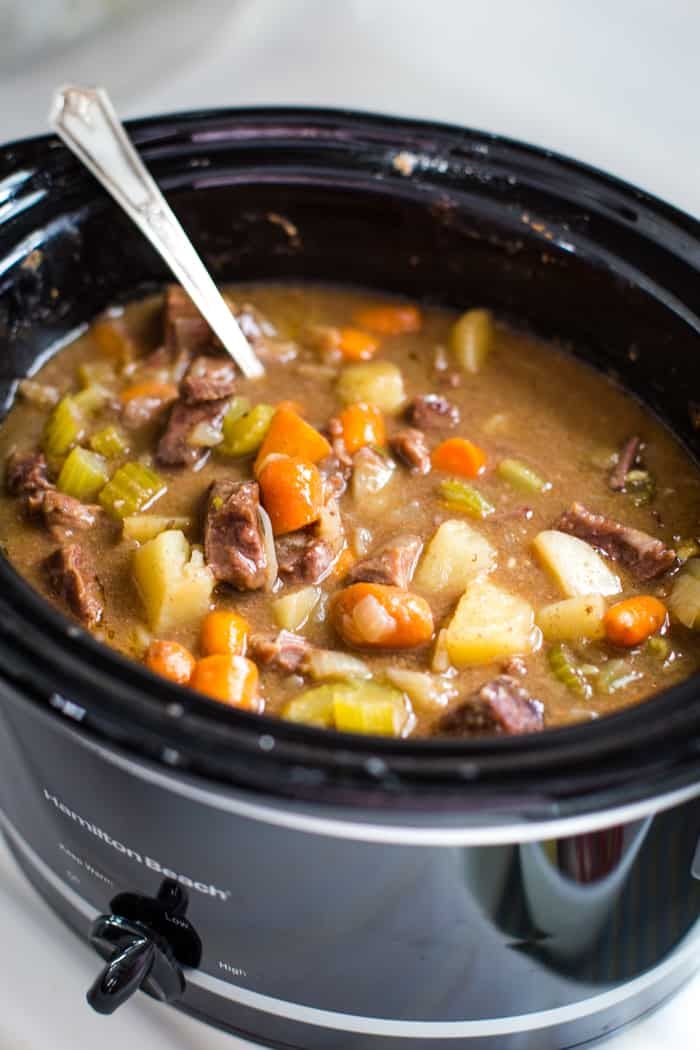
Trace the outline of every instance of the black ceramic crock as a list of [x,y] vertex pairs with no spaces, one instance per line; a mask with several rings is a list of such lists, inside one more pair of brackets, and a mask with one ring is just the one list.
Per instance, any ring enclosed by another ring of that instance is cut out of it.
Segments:
[[[88,995],[93,1007],[108,1013],[138,987],[207,1021],[274,1046],[304,1049],[436,1050],[445,1047],[554,1050],[608,1033],[662,1001],[700,964],[697,920],[700,912],[700,703],[696,678],[634,709],[591,724],[519,739],[396,742],[317,731],[231,710],[170,686],[98,644],[42,601],[0,557],[0,824],[22,868],[52,906],[109,961]],[[697,452],[700,224],[636,189],[560,156],[471,130],[336,111],[280,109],[211,111],[133,122],[129,133],[218,280],[306,278],[366,285],[456,307],[482,304],[569,344],[571,351],[620,380]],[[157,255],[56,139],[40,137],[0,150],[0,395],[9,407],[16,383],[104,307],[160,286],[168,278]]]

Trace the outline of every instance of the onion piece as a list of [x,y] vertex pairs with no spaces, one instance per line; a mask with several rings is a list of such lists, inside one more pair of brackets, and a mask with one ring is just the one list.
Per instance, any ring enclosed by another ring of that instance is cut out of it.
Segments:
[[186,439],[189,446],[196,448],[212,448],[222,443],[223,437],[221,430],[212,425],[211,423],[204,421],[196,425],[189,434]]
[[273,533],[270,517],[262,506],[258,505],[258,513],[263,532],[263,545],[265,550],[267,566],[267,577],[264,589],[269,593],[273,591],[278,575],[278,562]]

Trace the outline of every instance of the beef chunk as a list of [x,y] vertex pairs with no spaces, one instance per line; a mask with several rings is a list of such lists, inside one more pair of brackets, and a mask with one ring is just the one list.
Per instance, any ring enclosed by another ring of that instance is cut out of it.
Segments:
[[431,468],[430,455],[425,440],[425,436],[422,431],[412,428],[407,428],[400,431],[390,439],[390,446],[399,459],[413,471],[422,474],[427,474]]
[[421,430],[452,428],[458,425],[460,421],[460,413],[458,407],[454,405],[445,397],[436,394],[420,395],[413,399],[406,411],[406,418],[411,426]]
[[171,285],[166,288],[164,306],[164,339],[166,347],[173,352],[182,351],[193,353],[203,350],[212,345],[213,338],[211,328],[185,290],[179,285]]
[[422,546],[422,541],[419,536],[407,534],[396,537],[383,546],[377,553],[356,563],[348,572],[348,582],[364,581],[390,585],[406,589],[411,581]]
[[49,489],[53,487],[48,478],[46,458],[42,452],[36,451],[21,452],[13,451],[7,459],[5,480],[8,493],[13,496],[31,496]]
[[181,393],[183,400],[189,404],[207,401],[207,402],[229,397],[233,393],[236,383],[236,375],[234,363],[230,358],[221,356],[210,356],[200,355],[195,358],[190,365],[181,384]]
[[675,550],[666,547],[662,541],[642,531],[590,511],[576,501],[561,517],[554,527],[560,531],[574,535],[588,542],[627,568],[640,581],[650,580],[669,570],[677,560]]
[[337,553],[330,543],[316,536],[313,527],[283,535],[276,540],[276,547],[279,575],[288,583],[316,584],[327,574],[332,565]]
[[166,429],[160,440],[156,455],[158,462],[168,466],[177,466],[194,465],[206,454],[207,449],[194,447],[187,442],[196,426],[201,423],[206,423],[217,429],[221,428],[228,403],[225,399],[189,405],[179,399],[173,406]]
[[271,669],[291,673],[299,669],[311,647],[310,643],[304,638],[286,630],[281,630],[277,634],[261,633],[253,634],[249,641],[249,656],[260,665]]
[[47,526],[52,536],[61,542],[65,541],[76,531],[83,531],[91,528],[95,525],[97,508],[91,507],[66,494],[53,490],[47,490],[44,495],[41,509]]
[[57,595],[65,600],[74,614],[89,627],[94,626],[102,620],[103,606],[101,589],[96,576],[83,549],[77,544],[71,544],[57,549],[45,562],[45,568],[50,586]]
[[632,468],[638,455],[640,449],[641,441],[638,436],[631,436],[622,447],[619,453],[617,462],[612,469],[609,476],[609,487],[615,491],[624,491],[626,482],[627,475]]
[[466,736],[488,734],[519,734],[540,731],[544,726],[542,703],[532,698],[516,679],[503,674],[483,685],[480,689],[442,717],[437,726],[438,733],[456,736]]
[[352,465],[352,458],[345,445],[343,434],[343,426],[339,418],[333,417],[329,420],[327,429],[328,433],[328,437],[333,451],[333,456],[344,470],[351,471]]
[[209,488],[205,515],[204,540],[205,559],[216,579],[230,584],[240,590],[253,590],[261,588],[267,580],[268,564],[263,538],[263,531],[258,512],[259,506],[259,487],[255,481],[216,481]]

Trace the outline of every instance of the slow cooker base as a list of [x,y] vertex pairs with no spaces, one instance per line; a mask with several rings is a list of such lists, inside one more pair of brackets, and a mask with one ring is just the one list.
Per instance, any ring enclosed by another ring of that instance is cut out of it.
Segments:
[[[555,1025],[497,1034],[462,1038],[389,1038],[309,1024],[253,1009],[188,983],[184,999],[175,1004],[175,1008],[207,1024],[276,1050],[350,1050],[458,1050],[462,1047],[469,1050],[566,1050],[595,1044],[658,1008],[687,982],[700,967],[700,945],[686,941],[660,964],[647,974],[647,982],[641,991],[635,991],[637,980],[616,989],[619,999],[614,1005],[586,1014],[586,1001],[578,1004],[582,1016],[572,1016]],[[10,833],[5,836],[9,848],[21,870],[40,895],[74,933],[86,941],[90,922],[56,890],[20,843]],[[514,1028],[525,1028],[528,1017],[512,1018]],[[577,1011],[573,1006],[566,1011],[571,1015]]]

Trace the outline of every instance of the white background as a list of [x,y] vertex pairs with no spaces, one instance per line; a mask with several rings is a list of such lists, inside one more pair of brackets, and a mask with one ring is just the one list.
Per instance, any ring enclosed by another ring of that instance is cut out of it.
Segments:
[[[569,154],[620,175],[700,217],[700,2],[694,0],[386,0],[171,0],[167,4],[151,3],[135,21],[114,24],[104,33],[42,60],[41,67],[0,64],[0,141],[43,132],[51,89],[64,82],[105,84],[124,116],[213,105],[296,103],[345,106],[453,121],[525,139]],[[108,1050],[237,1050],[249,1045],[189,1020],[140,996],[109,1020],[93,1015],[81,1001],[98,965],[88,948],[68,934],[20,877],[0,843],[0,926],[4,959],[0,1000],[0,1050],[73,1050],[87,1046]],[[700,981],[699,977],[670,1004],[645,1021],[605,1044],[612,1050],[689,1050],[698,1046]],[[43,0],[26,0],[40,16]]]

